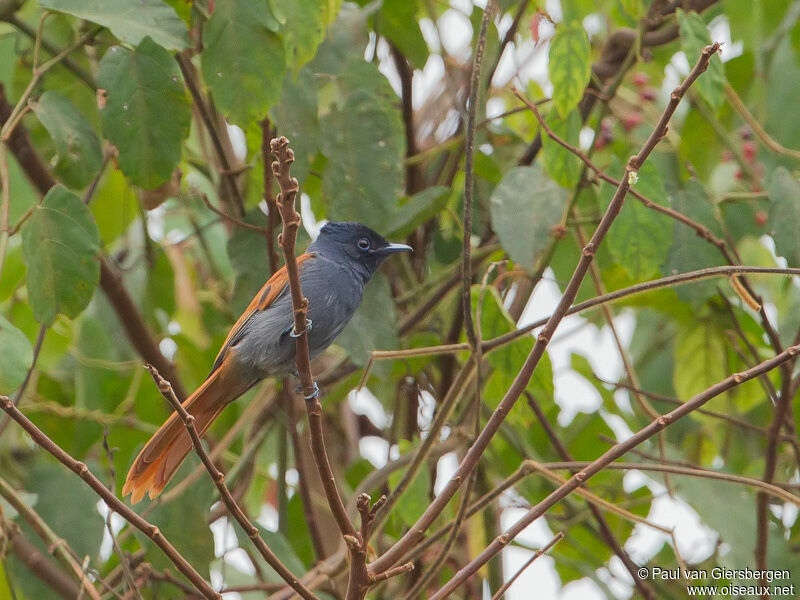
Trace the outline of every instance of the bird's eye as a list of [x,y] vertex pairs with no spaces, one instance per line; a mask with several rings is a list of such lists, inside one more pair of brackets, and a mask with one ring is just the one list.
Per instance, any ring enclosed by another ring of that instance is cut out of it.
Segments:
[[367,251],[370,247],[370,241],[366,238],[360,238],[357,243],[358,247],[362,250]]

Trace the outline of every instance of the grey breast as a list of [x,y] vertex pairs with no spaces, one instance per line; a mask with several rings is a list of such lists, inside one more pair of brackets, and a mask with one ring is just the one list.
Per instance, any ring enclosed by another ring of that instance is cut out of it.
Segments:
[[[365,284],[360,277],[354,277],[349,268],[338,262],[319,257],[302,264],[300,275],[302,291],[309,301],[308,317],[313,324],[309,333],[309,346],[311,358],[316,357],[330,345],[350,320],[361,300]],[[288,287],[268,309],[253,315],[247,325],[248,332],[237,346],[237,354],[240,361],[259,372],[262,377],[286,374],[294,369],[296,341],[291,335],[293,320],[291,296]]]

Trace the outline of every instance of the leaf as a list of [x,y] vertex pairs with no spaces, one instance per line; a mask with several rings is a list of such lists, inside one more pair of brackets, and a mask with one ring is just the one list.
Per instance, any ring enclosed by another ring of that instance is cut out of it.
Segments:
[[284,46],[280,36],[273,31],[275,22],[266,0],[228,0],[217,3],[204,31],[204,50],[202,54],[202,73],[215,101],[228,118],[244,127],[265,116],[269,108],[277,102],[280,96],[286,65]]
[[675,364],[673,374],[673,382],[676,392],[681,400],[685,401],[721,380],[726,376],[725,365],[726,344],[720,333],[708,319],[693,323],[691,327],[684,328],[678,333],[674,350],[674,356]]
[[292,174],[302,184],[306,177],[311,164],[318,151],[318,139],[320,134],[318,113],[317,94],[313,77],[308,69],[302,69],[294,82],[290,74],[286,75],[280,100],[273,108],[274,116],[274,121],[280,125],[280,134],[285,136],[289,139],[295,155],[295,161],[292,166]]
[[[676,12],[681,38],[681,47],[685,54],[689,64],[693,66],[699,58],[704,48],[711,44],[711,39],[705,23],[700,15],[694,11],[688,12],[678,8]],[[724,98],[725,77],[722,62],[718,56],[712,56],[709,62],[707,71],[700,76],[695,84],[699,94],[715,111],[722,105]]]
[[100,169],[103,158],[100,142],[91,126],[78,109],[65,97],[54,91],[46,91],[33,106],[33,110],[55,143],[57,154],[54,160],[55,172],[64,183],[73,188],[82,188],[89,184]]
[[0,315],[0,348],[4,349],[0,356],[0,394],[8,395],[22,384],[33,359],[33,351],[29,341],[25,334],[15,327]]
[[155,43],[169,50],[180,50],[188,47],[188,37],[185,25],[172,8],[161,0],[138,0],[134,3],[129,0],[39,0],[39,4],[47,9],[66,13],[98,24],[108,28],[117,38],[134,46],[138,45],[147,36],[151,37]]
[[362,301],[353,317],[335,342],[344,349],[351,361],[360,366],[366,365],[372,350],[385,349],[390,350],[396,348],[398,343],[395,325],[396,321],[395,309],[390,290],[388,279],[381,273],[377,273],[366,287]]
[[411,234],[416,227],[432,219],[442,210],[450,195],[450,189],[443,186],[431,186],[411,197],[402,198],[391,223],[387,228],[387,233],[393,237],[401,238]]
[[[712,266],[724,265],[725,261],[716,248],[696,235],[695,231],[682,223],[676,222],[673,227],[673,239],[663,270],[664,275],[691,271]],[[721,235],[720,226],[715,214],[713,206],[700,185],[691,180],[684,190],[677,191],[672,197],[672,208],[707,227],[717,235]],[[682,300],[698,304],[715,294],[718,283],[712,280],[694,282],[676,288],[676,294]]]
[[492,225],[498,236],[503,247],[514,261],[528,269],[534,269],[537,260],[552,238],[552,228],[560,222],[567,198],[567,193],[544,174],[539,166],[535,164],[529,167],[516,167],[510,170],[492,193],[490,203]]
[[[542,160],[542,165],[546,173],[558,184],[568,189],[572,189],[578,184],[583,166],[581,160],[571,152],[542,132],[543,137]],[[554,134],[574,147],[578,146],[581,127],[581,120],[577,111],[573,111],[565,119],[552,115],[547,117],[548,125]]]
[[579,103],[590,78],[590,71],[591,49],[586,32],[578,21],[572,21],[567,24],[559,24],[550,45],[548,68],[549,78],[553,86],[552,100],[559,114],[564,118]]
[[428,47],[423,37],[416,15],[419,3],[415,0],[384,0],[380,16],[380,28],[381,34],[391,41],[408,60],[414,68],[422,69],[425,65],[428,57]]
[[398,108],[389,100],[394,95],[385,79],[373,65],[361,62],[342,84],[344,88],[349,84],[356,89],[344,98],[341,106],[335,107],[321,121],[321,150],[328,159],[323,174],[323,191],[330,204],[326,216],[338,220],[356,220],[380,231],[385,231],[395,215],[397,199],[402,193],[405,144],[402,122]]
[[121,169],[135,184],[148,189],[155,188],[170,178],[181,157],[181,143],[188,135],[191,116],[190,106],[183,87],[177,65],[168,52],[156,44],[146,37],[134,51],[118,46],[111,47],[100,62],[97,81],[107,94],[105,105],[100,111],[105,135],[119,150],[118,161]]
[[99,263],[96,257],[99,247],[99,233],[89,210],[77,196],[59,185],[50,190],[22,229],[23,257],[28,269],[27,283],[29,300],[35,319],[44,325],[51,325],[59,312],[73,319],[88,305],[99,279]]
[[769,211],[769,224],[772,236],[775,242],[776,252],[787,260],[790,267],[800,266],[800,183],[784,167],[779,167],[773,172],[768,192],[771,203]]
[[282,30],[284,47],[286,52],[286,59],[295,74],[308,62],[313,59],[319,46],[325,38],[327,26],[334,20],[339,9],[340,1],[320,0],[282,0],[278,2],[273,2],[272,6],[278,5],[282,15],[284,24]]
[[[639,281],[650,275],[663,264],[672,240],[672,224],[669,218],[647,207],[635,198],[629,196],[609,232],[608,247],[612,256],[631,276],[634,280]],[[666,206],[666,197],[659,173],[651,164],[645,164],[639,172],[639,179],[636,188],[652,201]]]

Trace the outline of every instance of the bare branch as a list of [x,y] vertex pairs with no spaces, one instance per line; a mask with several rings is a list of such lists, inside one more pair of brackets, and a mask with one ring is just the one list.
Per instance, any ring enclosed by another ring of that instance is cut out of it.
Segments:
[[84,463],[76,460],[59,446],[15,407],[11,399],[5,396],[0,396],[0,407],[29,434],[34,442],[48,452],[77,475],[105,502],[107,506],[152,540],[164,553],[176,567],[204,597],[210,600],[221,600],[221,596],[211,586],[178,551],[160,531],[158,527],[147,521],[116,497],[88,468]]
[[274,569],[282,579],[303,598],[307,600],[316,600],[316,596],[300,582],[268,547],[261,536],[258,529],[249,519],[233,497],[225,482],[225,476],[215,465],[203,447],[202,442],[195,426],[195,419],[182,405],[176,396],[170,383],[160,375],[152,365],[147,365],[148,370],[153,378],[161,394],[178,414],[185,426],[196,452],[218,490],[222,500],[229,512],[244,530],[266,562]]

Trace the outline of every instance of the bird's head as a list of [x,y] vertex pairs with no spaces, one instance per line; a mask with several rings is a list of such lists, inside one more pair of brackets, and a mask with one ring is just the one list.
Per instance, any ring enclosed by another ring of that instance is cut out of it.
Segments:
[[309,247],[309,251],[323,254],[332,259],[346,260],[355,266],[369,277],[374,273],[386,257],[392,254],[400,252],[411,251],[411,247],[404,244],[391,243],[371,229],[359,223],[353,222],[328,222],[322,228],[316,241]]

